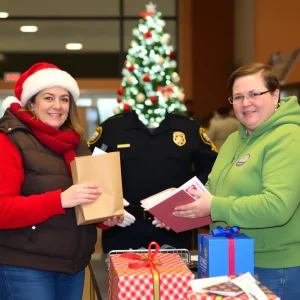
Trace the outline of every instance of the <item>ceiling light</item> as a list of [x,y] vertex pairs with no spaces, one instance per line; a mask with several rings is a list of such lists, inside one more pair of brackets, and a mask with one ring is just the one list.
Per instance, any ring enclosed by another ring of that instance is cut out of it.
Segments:
[[20,29],[21,32],[36,32],[38,31],[38,27],[36,26],[21,26]]
[[8,18],[9,14],[6,12],[0,12],[0,18]]
[[69,44],[65,44],[67,45],[65,46],[67,50],[78,50],[82,49],[82,44],[80,43],[67,43]]

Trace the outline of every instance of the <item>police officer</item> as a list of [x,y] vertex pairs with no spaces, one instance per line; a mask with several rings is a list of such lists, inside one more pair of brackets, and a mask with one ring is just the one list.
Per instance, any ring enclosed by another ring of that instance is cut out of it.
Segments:
[[120,151],[123,191],[123,196],[131,204],[126,207],[126,211],[134,216],[136,221],[129,226],[112,228],[102,232],[102,239],[103,251],[106,253],[112,250],[137,249],[141,247],[147,247],[151,241],[156,241],[161,245],[166,244],[174,247],[191,249],[192,239],[192,231],[177,233],[159,228],[152,224],[153,216],[143,210],[140,205],[140,201],[159,192],[171,187],[179,187],[195,175],[205,184],[217,154],[215,148],[197,122],[184,115],[173,113],[166,113],[165,118],[158,128],[148,128],[139,120],[135,111],[129,111],[114,116],[108,119],[99,126],[89,142],[89,146],[92,151],[97,147],[107,152]]

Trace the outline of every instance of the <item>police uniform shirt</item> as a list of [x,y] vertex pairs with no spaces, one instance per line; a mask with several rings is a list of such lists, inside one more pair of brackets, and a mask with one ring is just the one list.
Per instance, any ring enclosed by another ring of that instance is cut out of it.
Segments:
[[[138,219],[143,218],[141,212],[140,201],[154,194],[171,187],[179,187],[195,175],[204,183],[205,184],[217,154],[212,143],[208,139],[203,131],[196,122],[183,115],[168,112],[158,128],[149,130],[138,118],[137,114],[133,111],[111,117],[99,126],[89,144],[91,150],[97,147],[107,152],[119,151],[121,159],[121,166],[123,190],[123,197],[132,204],[130,208],[126,207],[126,210],[134,215]],[[134,224],[122,230],[127,230],[131,227],[138,226]],[[120,230],[113,228],[107,231]],[[194,165],[195,174],[192,171]],[[105,232],[105,236],[111,233]],[[165,234],[171,235],[171,232]]]
[[96,147],[108,152],[119,151],[121,156],[123,188],[124,198],[133,204],[139,205],[139,201],[163,190],[172,187],[179,187],[193,176],[192,169],[192,164],[194,164],[195,170],[195,175],[205,184],[207,177],[210,172],[216,156],[213,146],[207,139],[199,127],[196,122],[182,115],[167,113],[165,118],[158,128],[154,129],[150,132],[148,128],[143,125],[134,111],[117,115],[105,121],[98,130],[99,134],[95,139],[89,142],[91,151]]

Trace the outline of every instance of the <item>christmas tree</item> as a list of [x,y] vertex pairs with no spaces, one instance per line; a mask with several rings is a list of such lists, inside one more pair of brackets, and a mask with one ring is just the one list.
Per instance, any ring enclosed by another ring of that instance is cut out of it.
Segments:
[[160,12],[156,12],[156,6],[151,1],[146,7],[146,12],[142,12],[138,25],[133,31],[134,38],[131,43],[122,72],[123,78],[121,86],[118,90],[118,105],[114,110],[115,114],[124,111],[128,111],[134,109],[142,123],[149,127],[158,127],[160,123],[164,118],[166,111],[171,112],[183,113],[186,109],[183,103],[184,97],[183,89],[175,84],[179,83],[180,78],[176,71],[176,61],[173,59],[174,55],[174,49],[170,42],[170,35],[164,31],[165,23]]

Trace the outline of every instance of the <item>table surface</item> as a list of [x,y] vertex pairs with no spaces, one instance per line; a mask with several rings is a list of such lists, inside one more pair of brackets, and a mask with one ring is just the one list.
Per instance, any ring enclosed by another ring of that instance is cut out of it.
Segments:
[[[98,298],[98,300],[109,300],[108,293],[108,268],[106,262],[107,254],[95,254],[94,256],[93,254],[89,267],[94,287],[95,290]],[[191,251],[191,255],[193,255],[197,254],[196,251]],[[197,271],[193,271],[196,277],[197,275]]]
[[107,254],[99,254],[97,255],[93,255],[89,266],[94,288],[96,292],[98,299],[99,300],[109,300],[108,293],[108,267],[105,260],[107,258]]

